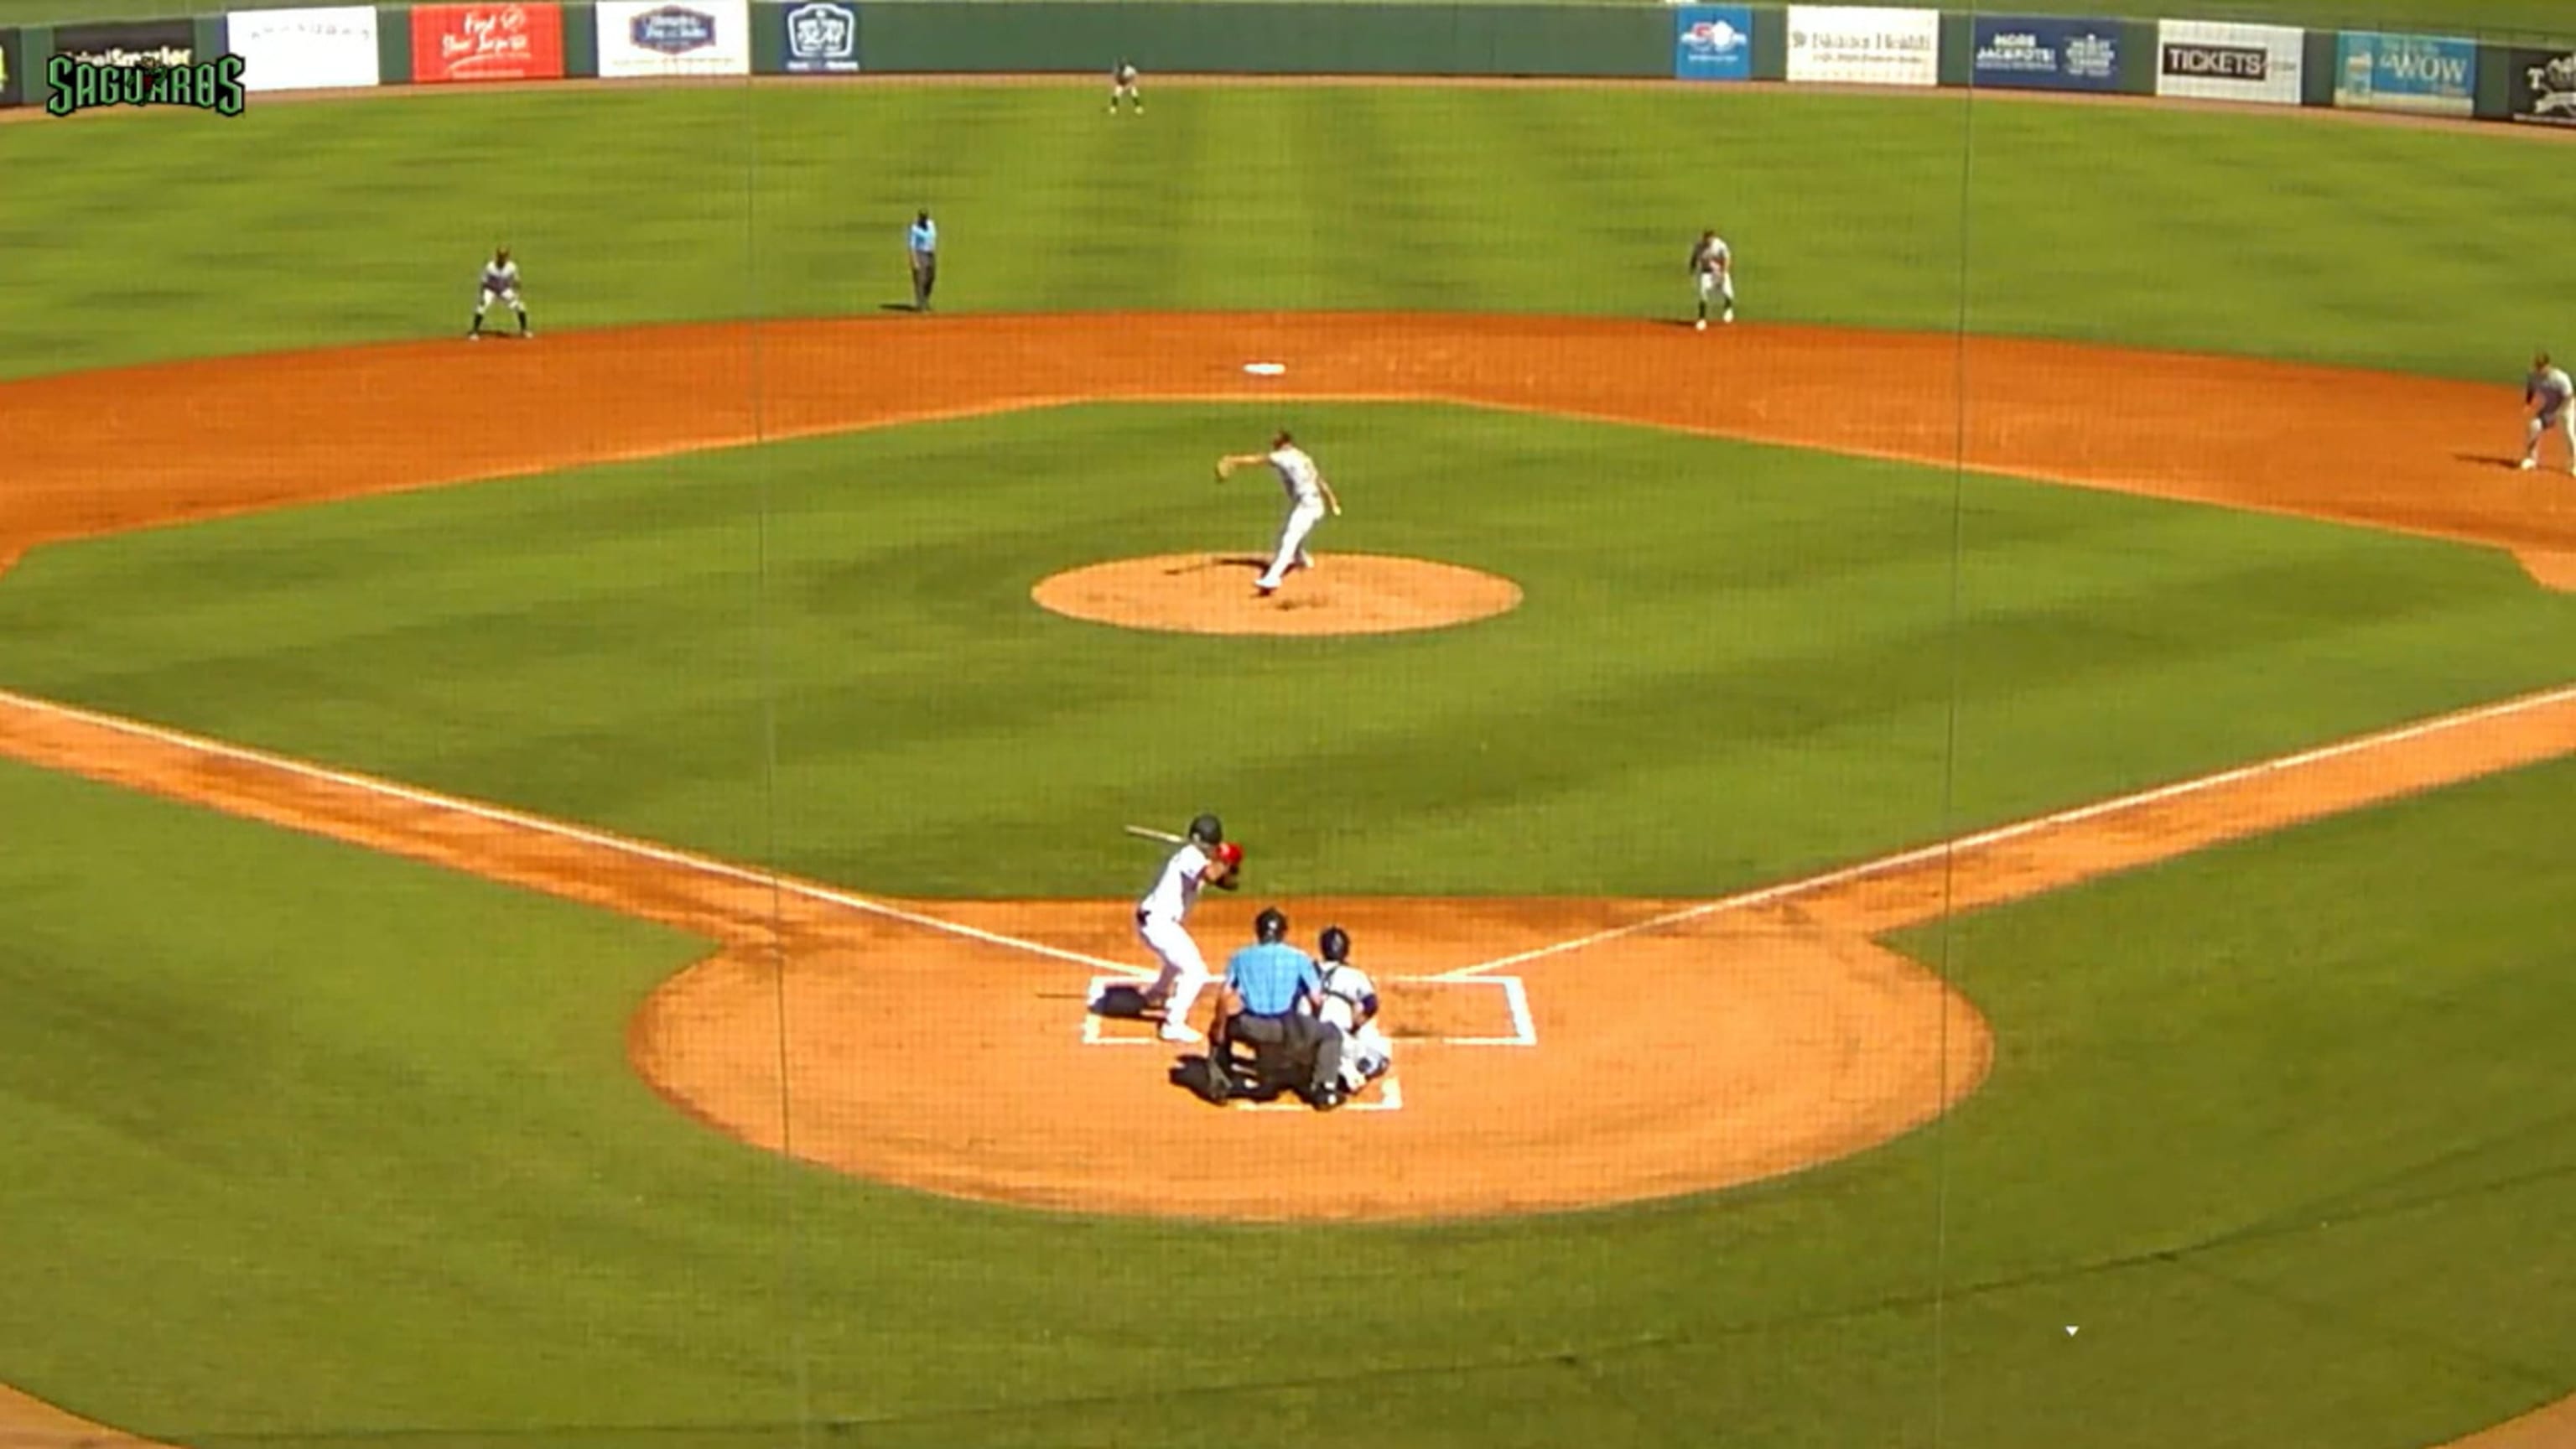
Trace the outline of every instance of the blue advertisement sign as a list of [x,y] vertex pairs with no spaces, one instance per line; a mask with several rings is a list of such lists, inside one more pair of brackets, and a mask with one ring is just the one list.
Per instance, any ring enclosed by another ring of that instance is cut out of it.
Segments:
[[2120,27],[2110,20],[1980,15],[1974,18],[1971,81],[1974,86],[2108,92],[2117,89],[2121,55]]
[[2339,107],[2385,109],[2463,116],[2474,113],[2478,44],[2468,39],[2378,32],[2345,32],[2338,35],[2335,104]]
[[1752,75],[1752,7],[1744,5],[1686,5],[1675,9],[1674,74],[1677,79],[1704,80],[1749,80]]

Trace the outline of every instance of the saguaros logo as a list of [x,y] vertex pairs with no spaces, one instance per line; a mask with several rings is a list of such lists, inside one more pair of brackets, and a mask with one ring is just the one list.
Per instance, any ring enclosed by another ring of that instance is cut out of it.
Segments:
[[675,5],[666,5],[634,16],[629,25],[629,39],[638,48],[672,56],[677,56],[709,47],[716,42],[717,23],[712,15]]
[[231,54],[203,62],[170,64],[149,57],[128,63],[97,63],[59,54],[48,61],[48,113],[60,118],[87,109],[119,105],[185,107],[209,110],[226,117],[238,117],[245,108],[242,59]]

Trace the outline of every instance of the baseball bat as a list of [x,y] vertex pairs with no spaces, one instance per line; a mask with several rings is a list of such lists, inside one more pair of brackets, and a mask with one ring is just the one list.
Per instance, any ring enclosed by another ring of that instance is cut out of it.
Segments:
[[1123,830],[1130,835],[1171,844],[1185,843],[1186,836],[1174,833],[1135,825],[1126,825]]

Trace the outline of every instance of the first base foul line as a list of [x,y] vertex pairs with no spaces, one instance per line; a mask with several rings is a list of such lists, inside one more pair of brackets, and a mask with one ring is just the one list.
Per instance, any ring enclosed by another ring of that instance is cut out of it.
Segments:
[[1752,909],[1953,856],[1970,853],[2104,817],[2419,740],[2516,715],[2576,703],[2576,685],[2567,685],[2441,716],[1977,832],[1862,863],[1673,910],[1635,922],[1441,973],[1438,979],[1463,979],[1732,911]]

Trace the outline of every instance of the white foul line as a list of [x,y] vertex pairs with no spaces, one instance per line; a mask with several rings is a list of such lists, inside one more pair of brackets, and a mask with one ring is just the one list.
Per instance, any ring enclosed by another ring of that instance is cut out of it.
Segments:
[[255,765],[272,771],[519,828],[714,877],[757,886],[950,935],[1138,978],[1153,974],[1138,967],[933,917],[817,884],[508,809],[313,764],[160,727],[0,690],[0,707],[62,719],[214,757]]
[[1643,920],[1445,972],[1431,979],[1463,979],[1721,913],[1751,908],[1939,859],[1947,854],[1975,850],[2108,815],[2491,720],[2576,700],[2576,685],[2569,685],[2326,745],[2017,822],[1816,875],[1670,911]]

